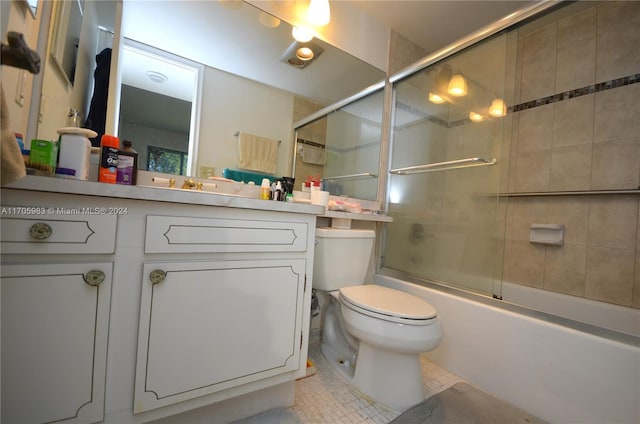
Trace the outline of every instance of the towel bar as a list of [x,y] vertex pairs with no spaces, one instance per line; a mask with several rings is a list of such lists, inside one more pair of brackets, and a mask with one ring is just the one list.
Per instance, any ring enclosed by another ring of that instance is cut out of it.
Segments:
[[329,181],[343,179],[348,179],[367,178],[374,178],[378,175],[370,172],[365,172],[363,173],[353,174],[322,178],[322,181]]
[[447,170],[480,166],[485,166],[494,165],[498,161],[495,159],[488,160],[483,158],[475,157],[476,158],[471,158],[434,163],[393,169],[389,171],[391,174],[400,175],[407,175],[411,174]]
[[[234,131],[233,135],[234,137],[238,137],[240,135],[240,131],[239,130],[235,130],[237,131]],[[280,145],[282,141],[283,140],[278,139],[277,141],[278,145]]]

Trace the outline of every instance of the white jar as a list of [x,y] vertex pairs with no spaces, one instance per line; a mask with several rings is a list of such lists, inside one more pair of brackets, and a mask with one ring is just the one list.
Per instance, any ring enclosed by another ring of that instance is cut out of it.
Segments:
[[89,170],[91,150],[91,143],[89,139],[97,136],[96,132],[90,129],[71,127],[67,127],[56,130],[60,136],[58,168],[65,168],[75,170],[75,176],[71,178],[82,180],[89,180]]

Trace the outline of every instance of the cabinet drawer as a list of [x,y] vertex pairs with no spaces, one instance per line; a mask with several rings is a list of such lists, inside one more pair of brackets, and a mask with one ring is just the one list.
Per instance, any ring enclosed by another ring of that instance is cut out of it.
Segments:
[[165,216],[148,216],[146,224],[145,253],[205,253],[228,252],[306,252],[308,223],[278,221],[242,220],[237,219],[181,217]]
[[52,213],[46,213],[41,215],[28,216],[22,215],[3,215],[1,222],[1,239],[2,253],[7,254],[101,254],[114,253],[117,215],[87,215],[83,214],[63,215]]

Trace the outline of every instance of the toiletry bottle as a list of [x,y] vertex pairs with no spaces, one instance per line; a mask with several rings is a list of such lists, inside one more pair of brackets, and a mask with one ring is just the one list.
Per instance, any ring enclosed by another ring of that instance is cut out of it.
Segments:
[[270,186],[269,179],[265,178],[264,177],[261,184],[260,195],[260,199],[263,200],[270,200],[271,190]]
[[88,129],[72,127],[66,127],[56,130],[60,134],[59,149],[58,167],[74,170],[73,178],[81,180],[89,180],[89,173],[91,150],[91,143],[89,139],[97,136],[96,132]]
[[106,183],[115,184],[117,177],[117,166],[119,146],[119,140],[117,137],[105,134],[101,139],[101,154],[98,181]]
[[283,193],[281,183],[280,181],[277,181],[276,186],[276,188],[274,192],[273,200],[278,201],[282,201],[283,199]]

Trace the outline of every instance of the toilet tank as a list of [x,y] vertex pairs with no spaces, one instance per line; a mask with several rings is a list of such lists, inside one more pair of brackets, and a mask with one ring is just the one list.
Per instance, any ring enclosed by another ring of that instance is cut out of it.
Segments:
[[314,259],[314,267],[312,287],[319,290],[332,291],[344,287],[363,284],[367,273],[374,243],[375,235],[373,230],[344,229],[328,228],[317,228],[316,233],[316,241]]

